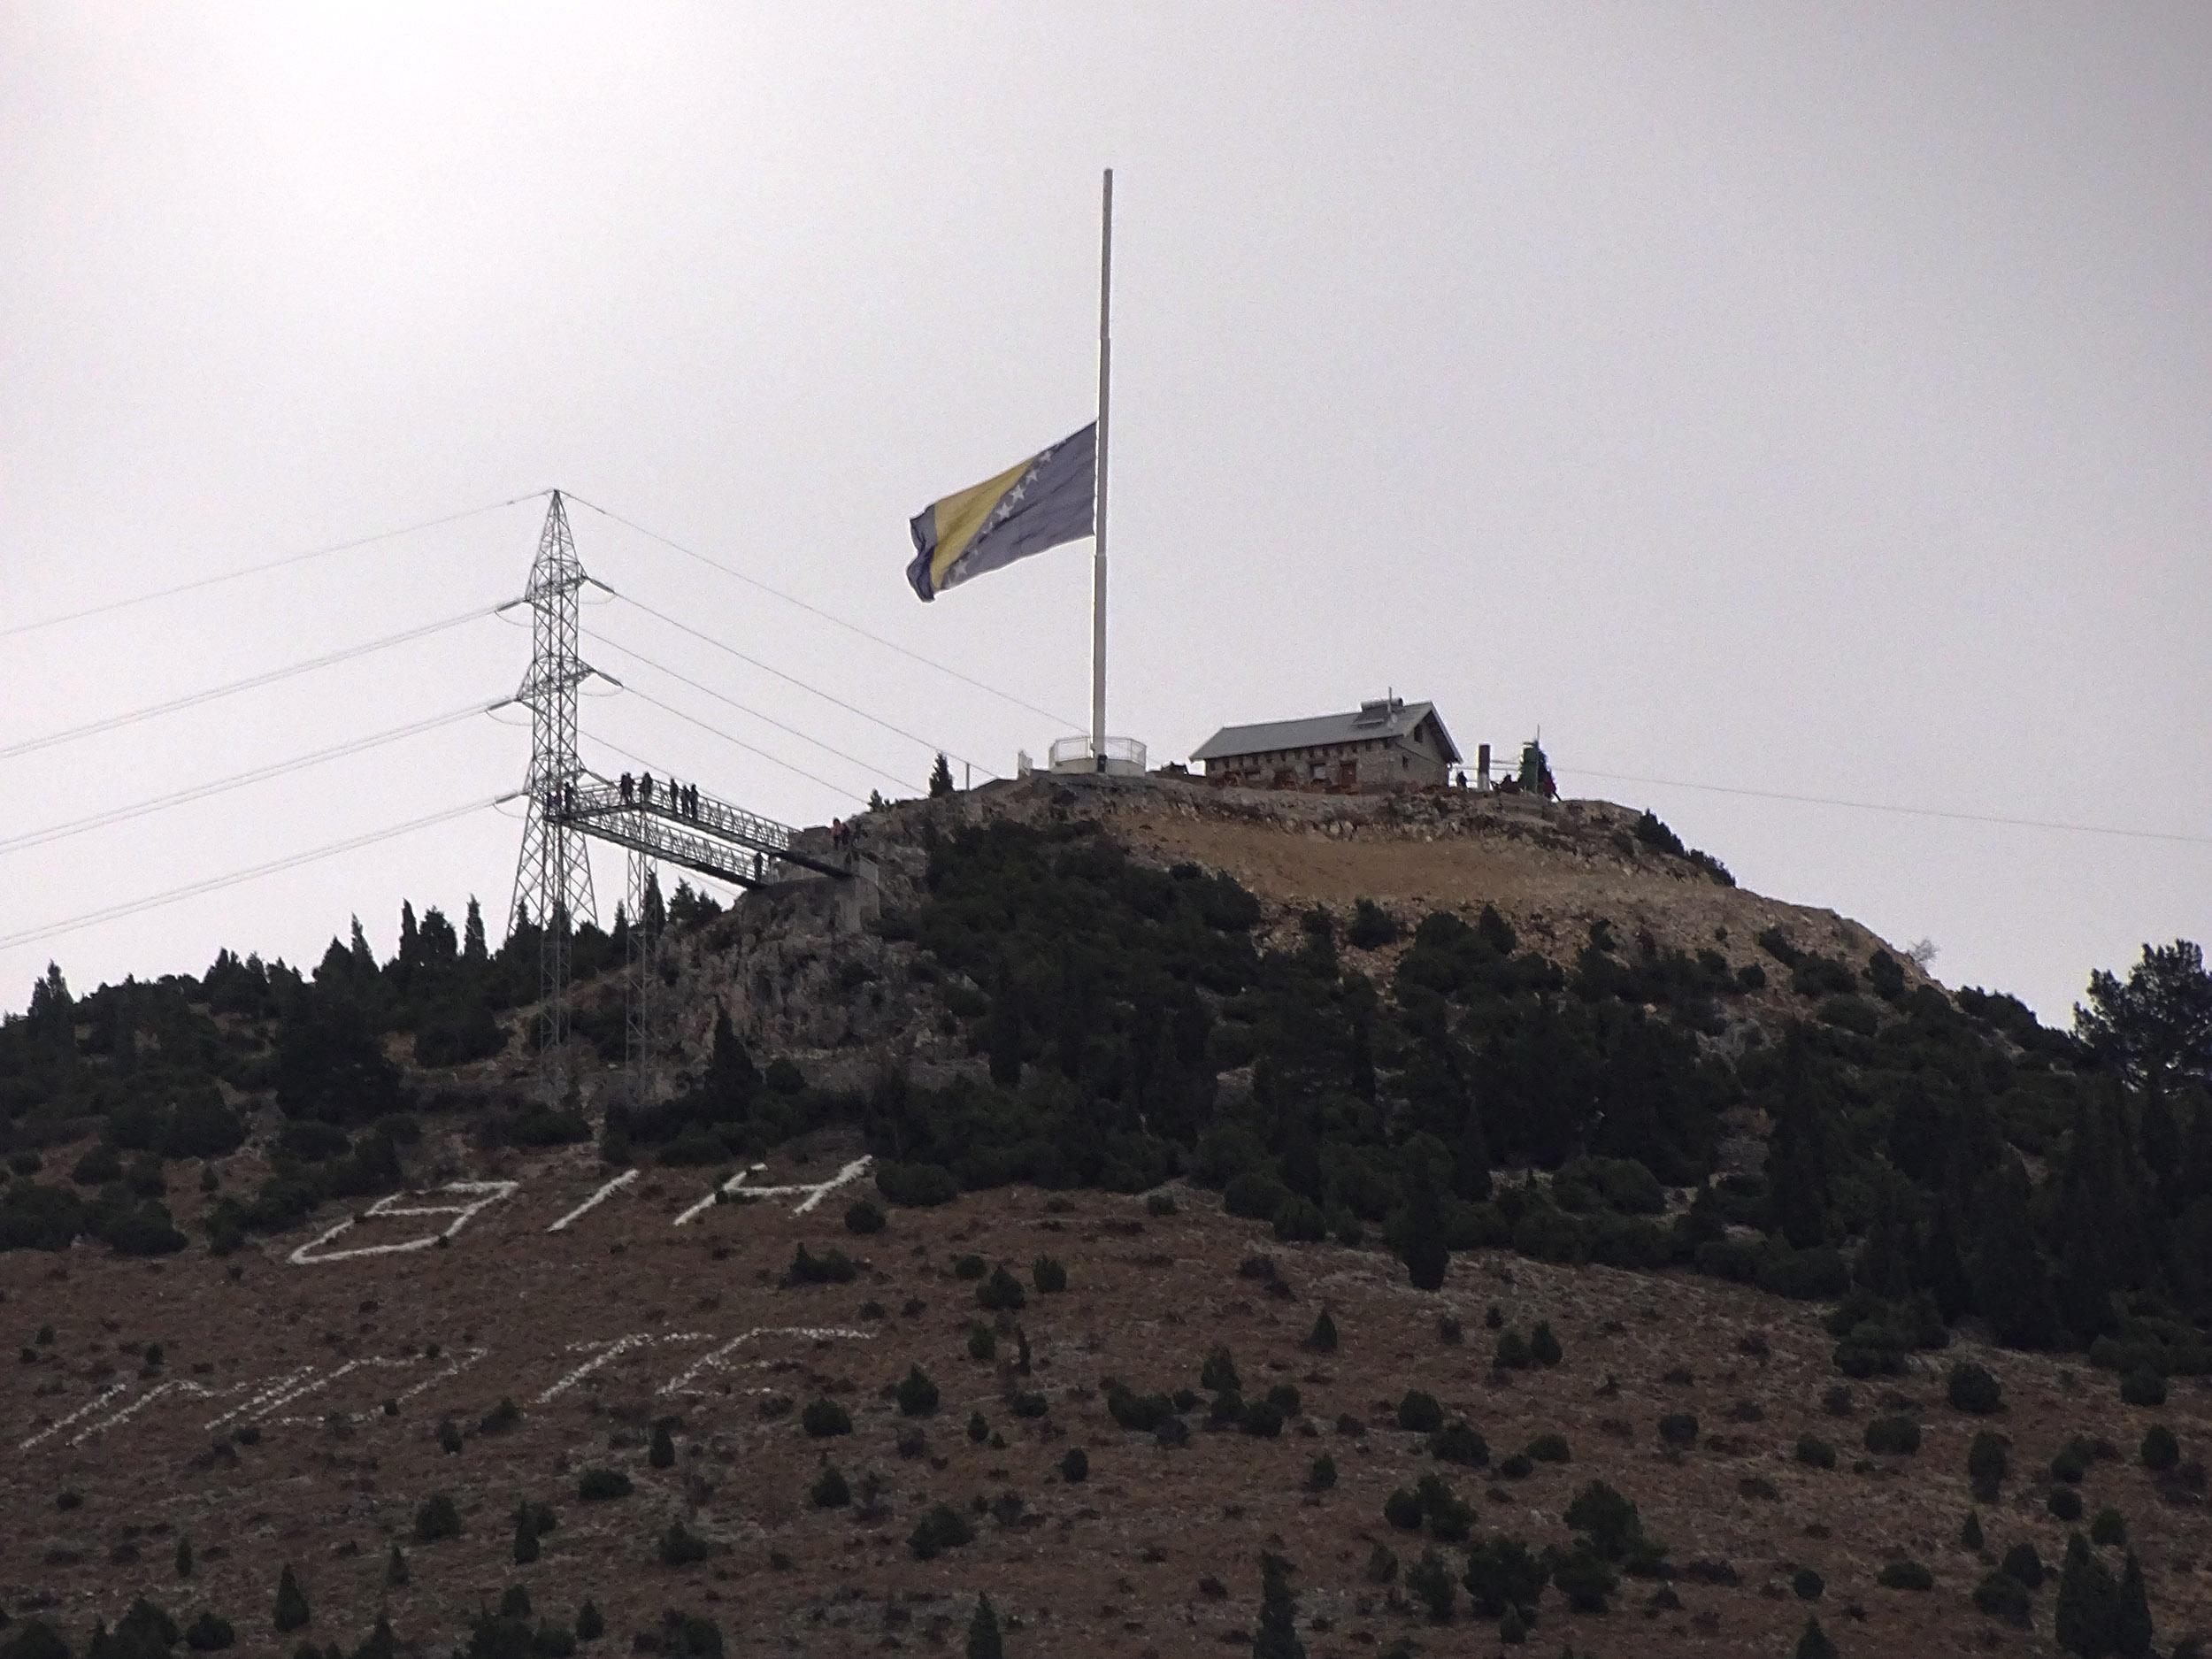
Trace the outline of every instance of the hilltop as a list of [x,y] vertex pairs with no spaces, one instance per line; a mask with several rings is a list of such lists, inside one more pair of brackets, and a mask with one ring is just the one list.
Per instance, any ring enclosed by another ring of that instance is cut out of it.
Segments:
[[[958,1647],[987,1591],[1009,1652],[1264,1652],[1490,1651],[1521,1631],[1545,1653],[1786,1654],[1812,1615],[1847,1655],[1963,1644],[2046,1654],[2154,1614],[2162,1649],[2208,1617],[2201,1586],[2212,1125],[2195,1049],[2154,1018],[2202,965],[2159,954],[2091,991],[2104,1027],[2055,1033],[2001,994],[1947,989],[1858,923],[1748,892],[1650,816],[1596,802],[1242,793],[1183,780],[1039,777],[872,811],[853,826],[865,882],[792,884],[722,909],[686,888],[643,920],[663,936],[664,1048],[643,1100],[621,1067],[623,931],[580,930],[576,1093],[541,1102],[525,1041],[536,944],[409,912],[393,962],[336,941],[312,976],[226,953],[207,976],[72,995],[57,974],[0,1037],[0,1099],[12,1177],[0,1202],[1,1282],[22,1354],[0,1394],[19,1471],[0,1537],[0,1607],[82,1641],[142,1593],[178,1617],[213,1609],[250,1652],[361,1642],[388,1609],[394,1652],[565,1652],[588,1595],[603,1650],[811,1652]],[[278,1639],[272,1609],[288,1563],[314,1621]],[[1294,1566],[1263,1609],[1263,1555]]]

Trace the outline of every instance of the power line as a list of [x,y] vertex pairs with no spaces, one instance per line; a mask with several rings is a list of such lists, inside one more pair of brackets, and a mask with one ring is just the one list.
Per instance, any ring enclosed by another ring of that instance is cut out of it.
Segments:
[[892,651],[919,663],[1020,709],[1072,728],[1083,723],[1041,707],[850,622],[809,602],[766,584],[740,570],[676,541],[618,514],[565,492],[569,499],[659,544]]
[[1805,804],[1816,804],[1905,816],[2189,844],[2212,845],[2212,836],[1974,813],[1632,775],[1564,766],[1554,769],[1565,773],[1603,780]]
[[[864,799],[850,790],[819,777],[736,737],[676,707],[634,687],[624,687],[630,695],[712,735],[849,800],[859,801]],[[645,767],[655,764],[618,748],[610,741],[595,735],[593,740]]]
[[803,731],[738,702],[718,690],[592,630],[583,630],[586,637],[653,670],[667,675],[732,708],[769,724],[826,752],[915,793],[921,793],[920,787],[811,736]]
[[196,801],[338,758],[363,752],[484,713],[514,701],[511,698],[463,708],[165,795],[0,841],[0,855],[51,843],[93,829],[144,816],[177,805]]
[[106,921],[125,918],[363,848],[472,813],[516,797],[519,790],[485,798],[219,877],[208,879],[0,938],[0,949],[39,942]]
[[703,642],[897,735],[984,772],[987,777],[999,776],[991,769],[968,759],[946,747],[883,719],[743,652],[662,611],[609,588],[605,590],[628,604]]
[[420,639],[492,614],[500,607],[486,606],[402,632],[159,703],[0,748],[1,761],[86,737],[114,730]]
[[501,510],[549,492],[541,490],[348,541],[303,551],[168,587],[106,602],[73,611],[0,628],[0,639],[91,618],[197,590],[451,524]]

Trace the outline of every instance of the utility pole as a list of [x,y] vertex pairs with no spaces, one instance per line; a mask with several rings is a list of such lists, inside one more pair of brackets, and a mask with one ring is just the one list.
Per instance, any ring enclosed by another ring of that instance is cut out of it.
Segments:
[[567,998],[571,929],[580,920],[595,923],[595,905],[585,838],[572,824],[576,790],[583,771],[577,753],[579,685],[595,671],[579,657],[580,589],[587,579],[576,551],[561,493],[553,491],[525,595],[533,615],[533,656],[516,700],[532,709],[533,747],[526,783],[526,815],[510,920],[511,931],[527,916],[540,926],[540,1011],[537,1031],[541,1092],[549,1107],[564,1105],[568,1087],[565,1051],[569,1033]]

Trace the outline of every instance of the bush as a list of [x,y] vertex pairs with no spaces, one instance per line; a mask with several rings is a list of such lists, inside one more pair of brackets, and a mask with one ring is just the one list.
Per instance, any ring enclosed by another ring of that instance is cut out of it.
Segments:
[[947,1549],[967,1545],[974,1537],[972,1525],[963,1513],[941,1502],[932,1507],[917,1524],[908,1539],[910,1552],[918,1560],[929,1561]]
[[420,1505],[415,1516],[413,1535],[418,1543],[430,1543],[460,1536],[463,1529],[457,1509],[450,1494],[442,1492],[432,1495]]
[[582,1602],[578,1610],[573,1627],[576,1638],[582,1642],[595,1641],[604,1635],[605,1628],[604,1618],[594,1601],[588,1598]]
[[933,1414],[938,1409],[940,1394],[937,1386],[917,1363],[910,1367],[909,1372],[897,1386],[896,1398],[901,1414],[907,1417],[925,1417]]
[[1089,1472],[1089,1463],[1087,1452],[1080,1447],[1070,1448],[1060,1460],[1059,1469],[1063,1480],[1071,1484],[1081,1483],[1087,1479]]
[[1347,931],[1347,941],[1358,949],[1375,949],[1395,942],[1401,935],[1400,926],[1394,919],[1371,900],[1362,898],[1356,902],[1353,918]]
[[1922,1442],[1922,1431],[1916,1423],[1903,1416],[1888,1416],[1870,1420],[1864,1432],[1864,1443],[1868,1451],[1879,1455],[1911,1455],[1916,1454]]
[[1425,1517],[1425,1509],[1420,1497],[1414,1490],[1401,1487],[1394,1490],[1385,1500],[1384,1515],[1386,1522],[1394,1528],[1403,1531],[1417,1531],[1422,1526]]
[[597,1502],[615,1500],[630,1495],[634,1488],[627,1475],[618,1471],[602,1467],[594,1467],[584,1471],[579,1479],[578,1497],[582,1502]]
[[2022,1628],[2027,1628],[2032,1621],[2032,1604],[2029,1592],[2014,1578],[2001,1571],[1985,1574],[1971,1594],[1975,1608],[1986,1616]]
[[1570,1529],[1586,1536],[1591,1548],[1609,1561],[1624,1559],[1641,1534],[1640,1518],[1635,1504],[1605,1481],[1594,1481],[1585,1486],[1568,1506],[1563,1519]]
[[2061,1486],[2052,1489],[2046,1498],[2046,1509],[2053,1517],[2062,1523],[2070,1524],[2079,1520],[2084,1509],[2084,1502],[2078,1491],[2070,1486]]
[[2002,1402],[2002,1386],[1992,1373],[1980,1364],[1962,1360],[1951,1366],[1947,1381],[1947,1395],[1953,1409],[1976,1415],[1989,1415],[2001,1409]]
[[1255,1400],[1246,1403],[1239,1421],[1240,1431],[1248,1436],[1271,1439],[1279,1437],[1284,1425],[1285,1413],[1272,1398]]
[[1316,1456],[1310,1463],[1306,1484],[1306,1490],[1317,1493],[1333,1489],[1337,1485],[1338,1472],[1333,1456],[1325,1453]]
[[1967,1459],[1967,1471],[1978,1494],[1988,1501],[2008,1474],[2010,1441],[2005,1436],[1988,1430],[1977,1432],[1970,1444]]
[[1325,1308],[1317,1315],[1311,1331],[1302,1345],[1310,1351],[1321,1354],[1328,1354],[1337,1352],[1339,1337],[1335,1323],[1329,1310]]
[[786,1275],[786,1283],[794,1285],[847,1284],[853,1281],[858,1272],[856,1264],[841,1250],[831,1248],[817,1256],[803,1243],[796,1247],[793,1262]]
[[184,1632],[184,1640],[187,1646],[195,1652],[214,1652],[230,1648],[235,1643],[235,1630],[230,1623],[211,1610],[204,1610]]
[[2157,1407],[2164,1404],[2168,1397],[2167,1384],[2162,1376],[2147,1367],[2139,1367],[2129,1371],[2123,1379],[2120,1388],[2120,1397],[2125,1404],[2142,1407]]
[[986,1311],[1017,1311],[1025,1307],[1026,1295],[1020,1283],[1002,1265],[992,1268],[988,1277],[978,1288],[976,1296],[977,1304]]
[[1551,1567],[1520,1538],[1509,1534],[1493,1533],[1471,1548],[1462,1580],[1479,1616],[1500,1618],[1512,1612],[1525,1617],[1532,1616],[1551,1576]]
[[1978,1510],[1969,1509],[1962,1525],[1959,1539],[1959,1547],[1970,1552],[1979,1553],[1985,1547],[1985,1541],[1984,1531]]
[[1155,1217],[1165,1217],[1179,1213],[1179,1207],[1172,1194],[1165,1192],[1154,1192],[1147,1195],[1146,1202],[1147,1213]]
[[1694,1445],[1699,1436],[1700,1427],[1698,1418],[1691,1413],[1673,1413],[1662,1416],[1657,1421],[1657,1432],[1663,1445],[1683,1450]]
[[1810,1601],[1818,1600],[1824,1592],[1824,1580],[1820,1573],[1809,1567],[1801,1567],[1793,1574],[1792,1589],[1801,1601]]
[[2077,1485],[2085,1479],[2087,1470],[2087,1458],[2080,1443],[2075,1442],[2065,1447],[2050,1460],[2049,1471],[2054,1479],[2070,1485]]
[[1548,1369],[1559,1366],[1563,1357],[1562,1347],[1548,1322],[1539,1322],[1532,1330],[1529,1340],[1529,1351],[1536,1364]]
[[856,1235],[869,1235],[880,1233],[887,1224],[884,1210],[872,1201],[862,1199],[850,1203],[845,1213],[844,1223],[848,1231]]
[[1066,1290],[1068,1280],[1066,1269],[1059,1260],[1048,1255],[1040,1255],[1033,1264],[1033,1283],[1040,1294],[1058,1294]]
[[672,1523],[658,1545],[658,1559],[663,1566],[676,1568],[694,1564],[705,1559],[710,1553],[710,1547],[704,1540],[693,1533],[679,1520]]
[[1901,1558],[1886,1563],[1877,1574],[1877,1582],[1883,1587],[1893,1590],[1924,1592],[1932,1589],[1934,1582],[1932,1572],[1924,1565],[1909,1559]]
[[1450,1621],[1456,1598],[1456,1587],[1446,1562],[1432,1549],[1425,1549],[1421,1556],[1405,1574],[1406,1586],[1425,1606],[1431,1623],[1443,1624]]
[[676,1452],[669,1421],[663,1420],[654,1424],[649,1450],[649,1465],[655,1469],[666,1469],[674,1466]]
[[1826,1440],[1808,1432],[1801,1435],[1796,1442],[1795,1455],[1797,1461],[1806,1465],[1824,1470],[1832,1470],[1836,1466],[1837,1455],[1833,1446]]
[[2089,1534],[2092,1543],[2101,1547],[2116,1548],[2125,1544],[2126,1528],[2124,1519],[2116,1509],[2107,1506],[2100,1509],[2092,1521]]
[[292,1566],[288,1563],[281,1569],[273,1612],[273,1628],[280,1634],[303,1627],[310,1622],[311,1615]]
[[904,1207],[931,1207],[949,1202],[958,1196],[959,1185],[950,1171],[941,1165],[929,1164],[904,1164],[893,1161],[879,1161],[875,1167],[875,1185],[885,1200],[894,1205]]
[[1429,1455],[1440,1461],[1464,1467],[1481,1468],[1489,1463],[1491,1453],[1484,1436],[1463,1420],[1455,1420],[1432,1434],[1428,1446]]
[[2024,1541],[2009,1548],[2001,1559],[2000,1571],[2032,1592],[2040,1589],[2047,1576],[2047,1568],[2032,1542]]
[[2179,1460],[2179,1446],[2177,1437],[2169,1426],[2161,1424],[2153,1425],[2144,1433],[2139,1452],[2140,1462],[2145,1469],[2153,1472],[2162,1472],[2173,1469]]
[[1535,1463],[1564,1463],[1570,1462],[1571,1457],[1570,1446],[1564,1436],[1554,1432],[1547,1432],[1533,1438],[1525,1449],[1525,1455]]
[[814,1508],[832,1509],[847,1507],[851,1502],[851,1491],[847,1479],[833,1464],[825,1463],[809,1490],[810,1500]]
[[807,1437],[818,1439],[849,1434],[852,1431],[851,1417],[843,1406],[826,1396],[820,1396],[810,1402],[802,1413],[802,1426]]
[[978,1255],[968,1253],[956,1257],[952,1269],[955,1279],[964,1281],[980,1280],[985,1278],[989,1270],[988,1264]]
[[1443,1419],[1440,1406],[1433,1395],[1419,1390],[1409,1390],[1402,1399],[1397,1409],[1397,1423],[1401,1429],[1410,1432],[1432,1433],[1442,1426]]

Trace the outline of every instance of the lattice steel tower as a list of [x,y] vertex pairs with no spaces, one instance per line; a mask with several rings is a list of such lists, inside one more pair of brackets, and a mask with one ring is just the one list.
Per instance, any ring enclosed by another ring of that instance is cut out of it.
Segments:
[[526,815],[510,920],[511,928],[527,917],[540,926],[541,1008],[538,1033],[541,1082],[549,1104],[558,1106],[565,1098],[570,932],[578,923],[597,921],[585,836],[573,825],[575,793],[583,771],[578,755],[578,686],[595,671],[579,657],[580,589],[588,579],[577,555],[562,495],[554,490],[524,596],[533,613],[533,659],[517,696],[533,713],[533,749],[526,783]]

